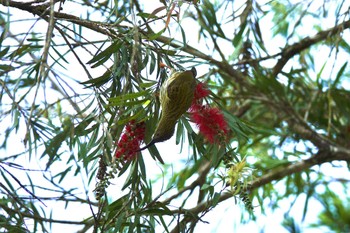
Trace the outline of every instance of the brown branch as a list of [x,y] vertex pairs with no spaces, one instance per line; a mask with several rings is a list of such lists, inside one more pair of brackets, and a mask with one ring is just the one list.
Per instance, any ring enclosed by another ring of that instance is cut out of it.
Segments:
[[163,201],[161,202],[166,204],[171,202],[174,198],[175,199],[181,195],[185,192],[189,190],[193,190],[194,189],[198,186],[201,186],[204,182],[205,184],[206,177],[211,168],[211,162],[209,161],[203,161],[203,163],[202,163],[199,171],[198,172],[199,175],[198,178],[189,185],[185,187],[175,194],[171,196]]
[[[277,168],[255,180],[251,182],[248,189],[246,190],[251,191],[274,181],[280,180],[290,175],[307,170],[313,166],[337,160],[350,161],[350,150],[342,148],[332,148],[328,151],[320,151],[315,155],[308,159],[282,167]],[[170,232],[175,233],[179,232],[179,229],[184,226],[195,218],[202,212],[206,210],[214,204],[210,201],[208,202],[206,201],[201,203],[195,207],[191,209],[184,209],[174,210],[173,213],[175,214],[177,213],[184,214],[184,218],[178,223],[178,225]],[[228,199],[234,197],[230,192],[226,192],[221,194],[218,204]]]
[[[247,85],[244,81],[244,75],[240,72],[234,69],[231,65],[226,62],[217,60],[211,57],[188,45],[184,46],[179,42],[177,42],[171,38],[163,36],[159,36],[156,40],[163,43],[167,44],[174,48],[181,48],[181,50],[196,57],[206,60],[212,64],[223,70],[235,79],[235,81],[239,83],[243,86]],[[72,22],[113,38],[118,38],[119,36],[117,32],[113,28],[116,26],[114,25],[105,24],[98,22],[83,20],[80,18],[73,15],[63,13],[59,12],[54,12],[54,16],[55,18]],[[31,3],[27,3],[19,2],[11,0],[0,0],[0,4],[7,6],[14,7],[37,15],[41,17],[49,15],[46,4],[40,5],[31,5]],[[148,31],[150,32],[145,31],[141,32],[146,35],[152,34],[154,32]]]
[[287,122],[290,130],[295,133],[299,135],[302,139],[308,140],[320,149],[329,150],[331,146],[336,146],[336,144],[326,137],[316,132],[295,110],[291,104],[287,101],[282,101],[278,104],[271,105],[273,110],[281,119],[285,119]]
[[174,40],[165,36],[158,36],[157,41],[161,42],[170,46],[176,49],[182,48],[181,49],[182,51],[207,61],[212,64],[217,66],[220,70],[224,71],[235,79],[235,81],[239,82],[241,85],[245,86],[246,84],[244,81],[244,75],[240,72],[236,70],[229,64],[228,63],[217,60],[206,54],[201,52],[195,48],[191,46],[187,45],[184,47],[179,41],[178,43]]
[[[281,71],[290,58],[299,53],[303,50],[327,38],[345,30],[345,29],[350,28],[350,20],[342,23],[330,29],[318,33],[313,37],[307,37],[292,45],[285,47],[281,53],[281,57],[273,69],[273,78]],[[236,70],[229,64],[224,61],[219,61],[211,57],[188,45],[185,46],[180,43],[176,43],[173,39],[163,36],[158,36],[157,41],[167,44],[174,48],[181,48],[184,52],[208,61],[219,68],[224,71],[235,79],[235,81],[245,86],[247,82],[244,82],[244,75],[240,72]],[[58,12],[55,12],[54,15],[57,19],[66,20],[88,28],[95,31],[109,36],[112,38],[118,37],[118,33],[112,28],[116,26],[114,25],[105,24],[98,22],[88,21],[72,15]],[[14,7],[41,16],[50,14],[47,9],[48,5],[45,3],[41,5],[32,5],[32,3],[19,2],[10,0],[0,0],[0,4],[7,6]],[[142,32],[147,35],[153,32]],[[58,3],[58,0],[54,1]]]
[[284,48],[281,54],[281,58],[279,59],[277,63],[274,67],[272,73],[272,77],[276,77],[281,71],[287,62],[295,55],[317,43],[337,34],[345,30],[346,29],[350,28],[350,20],[348,20],[327,30],[323,31],[321,31],[314,36],[310,38],[311,37],[307,37],[296,43],[292,45],[288,46]]
[[[90,29],[92,30],[111,37],[111,38],[115,38],[118,37],[118,34],[112,27],[112,25],[105,25],[99,22],[95,22],[90,20],[84,20],[80,18],[73,15],[68,14],[55,11],[53,16],[57,19],[65,20],[71,22],[72,22]],[[26,11],[39,16],[42,17],[51,15],[47,8],[47,4],[37,5],[32,5],[32,3],[20,2],[9,0],[0,0],[0,4],[4,5],[5,6],[13,7],[21,10]],[[58,3],[58,0],[54,1]],[[116,26],[114,25],[113,25],[114,28]]]
[[88,224],[84,221],[80,221],[64,220],[58,220],[42,217],[40,215],[36,214],[30,214],[26,212],[20,211],[22,212],[18,212],[14,210],[6,205],[1,205],[1,208],[5,211],[12,214],[17,214],[23,216],[21,217],[29,218],[34,220],[46,222],[53,223],[67,224],[74,225],[85,225]]

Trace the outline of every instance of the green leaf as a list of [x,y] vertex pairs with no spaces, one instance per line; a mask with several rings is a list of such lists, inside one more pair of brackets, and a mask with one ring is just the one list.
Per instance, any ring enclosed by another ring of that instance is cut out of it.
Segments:
[[[70,62],[66,60],[65,55],[69,52],[67,52],[63,54],[61,54],[59,50],[56,49],[56,46],[51,46],[51,47],[56,53],[60,58],[61,59],[67,64]],[[57,57],[55,60],[54,58],[55,62],[59,62],[58,61]],[[62,65],[61,66],[62,68],[66,68]]]
[[140,171],[141,177],[142,175],[143,180],[146,180],[146,170],[144,161],[142,156],[138,156],[138,160],[137,160],[139,165]]
[[131,185],[136,185],[137,183],[138,176],[137,171],[138,171],[137,168],[138,168],[137,164],[134,160],[130,162],[131,166],[130,171],[122,188],[122,190],[123,190]]
[[13,66],[9,65],[1,65],[0,63],[0,70],[3,70],[5,72],[9,72],[15,70],[15,68]]
[[137,15],[138,16],[149,19],[152,18],[153,19],[157,19],[158,17],[152,13],[139,12]]
[[147,39],[151,41],[154,40],[155,40],[164,33],[166,29],[165,28],[161,30],[157,33],[152,34],[147,36]]
[[25,44],[27,45],[23,45],[21,46],[16,50],[10,54],[10,59],[14,59],[16,57],[20,58],[21,57],[27,54],[31,47],[30,44]]
[[128,161],[127,163],[123,165],[122,169],[119,171],[118,176],[119,177],[125,173],[131,164],[131,161]]
[[103,85],[108,82],[111,78],[111,71],[109,68],[103,75],[97,78],[91,79],[87,81],[83,82],[80,82],[80,84],[87,85],[87,87],[99,87]]
[[123,232],[121,226],[122,228],[122,226],[125,222],[125,218],[126,212],[122,211],[118,217],[117,219],[116,217],[115,232]]
[[336,88],[336,85],[339,83],[342,76],[348,63],[347,60],[340,69],[338,73],[337,74],[336,78],[332,84],[332,88],[331,86],[332,89]]
[[109,211],[117,210],[119,211],[125,204],[129,199],[129,196],[126,194],[110,204],[108,206]]
[[64,170],[64,171],[57,174],[52,178],[59,177],[60,177],[58,183],[61,183],[68,173],[69,172],[71,171],[72,166],[69,166],[69,167]]
[[151,75],[154,71],[156,67],[157,63],[158,60],[156,58],[153,52],[150,53],[151,58],[150,67],[150,73]]
[[118,120],[117,124],[120,125],[124,125],[132,120],[136,120],[142,118],[142,117],[145,113],[145,111],[142,107],[141,110],[137,112],[133,115],[125,118],[119,119],[121,120]]
[[316,79],[316,83],[317,83],[320,90],[322,89],[322,85],[320,79],[321,81],[321,77],[324,69],[327,63],[327,60],[326,60],[318,73],[317,72]]
[[[112,44],[103,51],[98,54],[89,61],[88,60],[87,64],[91,64],[99,61],[102,60],[106,61],[110,56],[118,51],[122,44],[122,42],[118,40],[118,41],[113,42]],[[99,62],[98,64],[100,64]]]
[[109,106],[126,106],[124,107],[129,106],[141,106],[148,101],[150,100],[145,99],[143,100],[139,100],[124,102],[122,101],[110,103]]
[[182,39],[183,47],[186,47],[187,43],[186,36],[186,34],[182,26],[181,25],[180,23],[179,26],[181,31]]
[[172,215],[172,212],[169,210],[160,209],[156,208],[149,208],[151,209],[146,209],[146,210],[141,212],[141,214],[146,215],[161,215],[159,216],[166,215]]
[[10,48],[8,47],[6,47],[6,48],[0,51],[0,58],[4,57],[8,52]]
[[143,96],[145,96],[150,93],[149,92],[148,90],[144,90],[139,92],[129,93],[115,97],[110,98],[109,101],[112,104],[120,104],[122,102],[126,102],[124,101],[129,100],[137,98]]
[[180,142],[181,140],[183,143],[183,130],[184,128],[182,123],[181,120],[177,123],[176,138],[176,144],[177,146]]
[[148,88],[153,86],[158,83],[155,81],[150,81],[148,82],[141,83],[138,85],[142,88]]
[[155,146],[153,146],[155,145],[151,146],[147,149],[149,150],[151,155],[153,159],[157,159],[159,161],[163,164],[164,164],[164,162],[160,154],[159,153],[159,152]]
[[93,131],[97,126],[98,128],[98,124],[94,124],[89,130],[85,130],[88,125],[93,121],[96,120],[92,117],[89,117],[80,122],[74,129],[74,134],[77,136],[82,136],[86,135],[90,132]]
[[212,207],[214,207],[219,203],[221,195],[220,194],[220,193],[215,192],[214,196],[212,200]]
[[155,204],[150,207],[152,208],[147,209],[141,213],[145,213],[159,215],[172,215],[172,211],[166,205],[161,202],[156,202]]

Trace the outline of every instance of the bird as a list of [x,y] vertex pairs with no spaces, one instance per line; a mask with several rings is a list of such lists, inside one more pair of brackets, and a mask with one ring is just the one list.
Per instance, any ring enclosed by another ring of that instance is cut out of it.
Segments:
[[162,110],[160,119],[150,142],[145,146],[138,150],[141,151],[148,148],[156,143],[165,141],[169,139],[173,136],[175,130],[175,126],[178,120],[190,107],[193,101],[196,83],[196,78],[197,72],[194,66],[191,70],[181,71],[176,72],[172,73],[168,79],[164,81],[160,89],[159,97]]

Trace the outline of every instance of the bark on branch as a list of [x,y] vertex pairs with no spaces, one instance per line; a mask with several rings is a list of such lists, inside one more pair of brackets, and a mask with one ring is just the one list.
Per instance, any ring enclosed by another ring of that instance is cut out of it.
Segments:
[[[280,180],[290,175],[300,172],[305,171],[316,165],[321,165],[321,164],[338,160],[345,161],[350,161],[350,150],[342,148],[343,149],[337,149],[325,151],[320,151],[315,155],[308,159],[282,167],[277,168],[266,174],[252,181],[249,187],[248,191],[251,191],[272,182],[273,181]],[[184,214],[183,218],[171,232],[176,233],[181,232],[180,230],[188,223],[192,222],[194,219],[198,219],[198,215],[202,212],[206,211],[213,204],[210,202],[203,202],[193,208],[185,210],[184,208],[177,212]],[[227,192],[220,195],[219,203],[233,197],[231,193]]]
[[287,62],[294,56],[304,50],[321,41],[325,40],[330,37],[331,37],[340,33],[346,29],[350,28],[350,20],[348,20],[327,30],[318,32],[315,36],[311,37],[307,37],[303,39],[298,42],[286,47],[282,50],[281,57],[273,68],[272,77],[276,77],[281,71]]

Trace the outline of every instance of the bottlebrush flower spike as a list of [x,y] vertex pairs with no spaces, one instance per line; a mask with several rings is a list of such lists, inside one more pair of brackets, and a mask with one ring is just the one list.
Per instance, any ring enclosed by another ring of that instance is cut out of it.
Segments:
[[211,92],[207,89],[206,84],[203,83],[201,82],[197,84],[194,95],[194,99],[197,100],[207,97],[210,93]]
[[217,108],[213,108],[207,105],[203,106],[201,106],[196,108],[192,113],[192,119],[197,125],[199,129],[199,132],[211,143],[215,143],[222,139],[227,134],[228,130],[227,122],[226,121],[223,115],[219,109]]
[[115,157],[118,159],[126,160],[130,160],[134,158],[140,148],[140,146],[144,139],[145,133],[145,123],[143,122],[136,123],[136,121],[132,120],[125,126],[125,130],[121,136],[117,144],[117,149],[115,153]]
[[199,132],[211,143],[215,143],[224,138],[228,131],[228,126],[226,121],[221,111],[217,108],[213,108],[208,105],[203,105],[201,100],[209,95],[211,91],[209,91],[204,83],[198,83],[195,90],[194,97],[190,110],[192,119],[199,129]]
[[203,83],[199,82],[196,86],[194,94],[194,98],[190,109],[191,111],[195,111],[202,106],[201,100],[206,97],[210,94],[210,92],[207,88],[205,83]]

